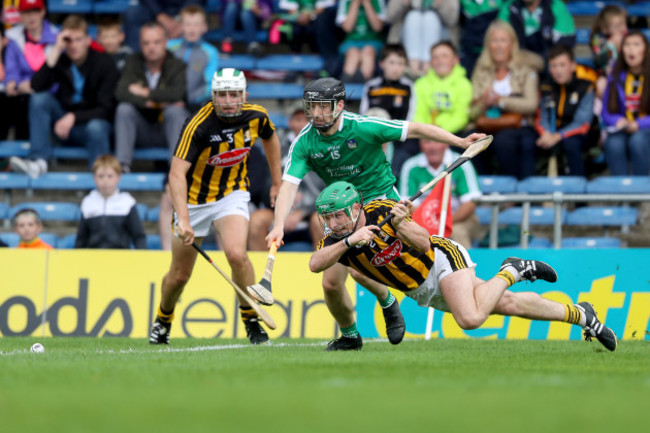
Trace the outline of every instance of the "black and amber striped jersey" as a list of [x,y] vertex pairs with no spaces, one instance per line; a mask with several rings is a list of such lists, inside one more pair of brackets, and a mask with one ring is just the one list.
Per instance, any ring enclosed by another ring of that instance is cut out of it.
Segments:
[[235,121],[227,122],[217,117],[212,102],[209,102],[186,120],[178,143],[173,155],[192,164],[187,174],[188,196],[188,204],[202,204],[215,201],[237,190],[249,190],[248,169],[249,151],[257,138],[269,139],[273,136],[275,128],[263,106],[251,104],[243,104],[241,114]]
[[[390,220],[368,245],[361,247],[353,247],[347,250],[340,258],[338,262],[353,269],[374,280],[404,292],[408,292],[417,288],[422,284],[433,268],[436,251],[446,255],[454,271],[467,267],[465,260],[456,246],[446,238],[435,236],[430,237],[431,248],[426,252],[419,252],[397,237]],[[366,218],[366,225],[378,225],[390,212],[396,201],[392,200],[374,200],[364,205],[364,211]],[[329,234],[318,243],[318,250],[340,241]]]

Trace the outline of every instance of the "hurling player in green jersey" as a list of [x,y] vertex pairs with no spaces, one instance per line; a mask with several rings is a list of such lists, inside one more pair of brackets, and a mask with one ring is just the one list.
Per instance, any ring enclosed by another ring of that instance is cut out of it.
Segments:
[[[269,246],[273,243],[281,245],[284,234],[284,222],[289,214],[301,180],[308,171],[314,171],[328,184],[338,181],[348,181],[356,187],[366,203],[375,199],[391,198],[399,200],[394,184],[396,180],[382,150],[382,144],[389,141],[403,141],[409,138],[428,138],[466,149],[471,143],[486,135],[475,133],[463,139],[434,125],[403,121],[391,121],[358,115],[344,111],[346,96],[345,88],[340,81],[332,78],[321,78],[310,83],[305,87],[303,97],[305,112],[310,122],[293,142],[283,176],[283,180],[276,203],[273,229],[266,238]],[[353,304],[344,286],[348,271],[345,266],[338,264],[323,271],[323,286],[326,304],[342,331],[353,337],[357,335]],[[384,310],[389,340],[395,345],[400,342],[404,333],[403,319],[398,309],[390,308],[394,299],[386,287],[355,272],[351,275],[377,297]]]

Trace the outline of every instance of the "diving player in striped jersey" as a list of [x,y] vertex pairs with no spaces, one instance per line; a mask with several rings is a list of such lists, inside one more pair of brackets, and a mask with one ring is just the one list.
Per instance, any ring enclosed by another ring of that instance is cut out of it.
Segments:
[[[353,269],[371,279],[404,292],[421,306],[434,308],[451,313],[461,329],[475,329],[481,326],[490,314],[521,317],[533,320],[560,321],[581,326],[585,331],[585,337],[595,337],[610,351],[615,350],[617,344],[616,335],[599,321],[590,303],[563,304],[543,298],[535,292],[513,292],[508,289],[515,283],[526,280],[533,282],[538,279],[553,282],[557,281],[556,271],[544,262],[510,257],[504,261],[498,273],[486,282],[476,277],[473,263],[466,249],[459,244],[443,237],[432,236],[410,218],[410,201],[376,200],[363,205],[361,195],[351,183],[339,180],[323,190],[316,201],[316,208],[326,236],[320,242],[309,263],[312,272],[322,272],[338,263]],[[344,335],[330,343],[342,350],[360,350],[362,345],[361,336],[352,337]],[[394,217],[380,229],[378,225],[391,213]]]

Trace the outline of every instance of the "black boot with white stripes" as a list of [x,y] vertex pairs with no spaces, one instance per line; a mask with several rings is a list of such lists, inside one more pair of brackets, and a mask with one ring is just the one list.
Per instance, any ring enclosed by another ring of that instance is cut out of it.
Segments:
[[[533,282],[539,279],[551,282],[557,282],[557,273],[552,267],[544,262],[535,260],[525,260],[515,257],[510,257],[505,259],[500,268],[500,271],[508,270],[512,274],[516,282],[523,280],[527,280]],[[516,277],[518,273],[519,278]]]
[[617,338],[613,331],[600,322],[591,303],[587,302],[580,302],[575,306],[585,315],[586,325],[583,327],[585,340],[591,341],[592,337],[596,337],[599,342],[607,349],[611,351],[615,350],[617,346]]

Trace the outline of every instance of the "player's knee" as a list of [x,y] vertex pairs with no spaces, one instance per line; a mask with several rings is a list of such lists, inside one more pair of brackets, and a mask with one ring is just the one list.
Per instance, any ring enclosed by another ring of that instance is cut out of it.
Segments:
[[458,325],[464,330],[471,330],[479,328],[483,324],[487,318],[487,316],[479,313],[479,312],[470,312],[462,314],[454,315],[454,317]]
[[237,249],[226,252],[226,256],[228,261],[231,267],[236,269],[240,269],[246,266],[249,260],[245,249]]
[[190,271],[179,269],[174,270],[170,270],[165,277],[166,282],[168,286],[175,287],[181,287],[181,288],[185,286],[189,280],[191,276],[191,269]]
[[343,284],[342,286],[339,282],[331,280],[325,279],[323,281],[323,289],[326,295],[328,293],[338,292],[345,289]]

